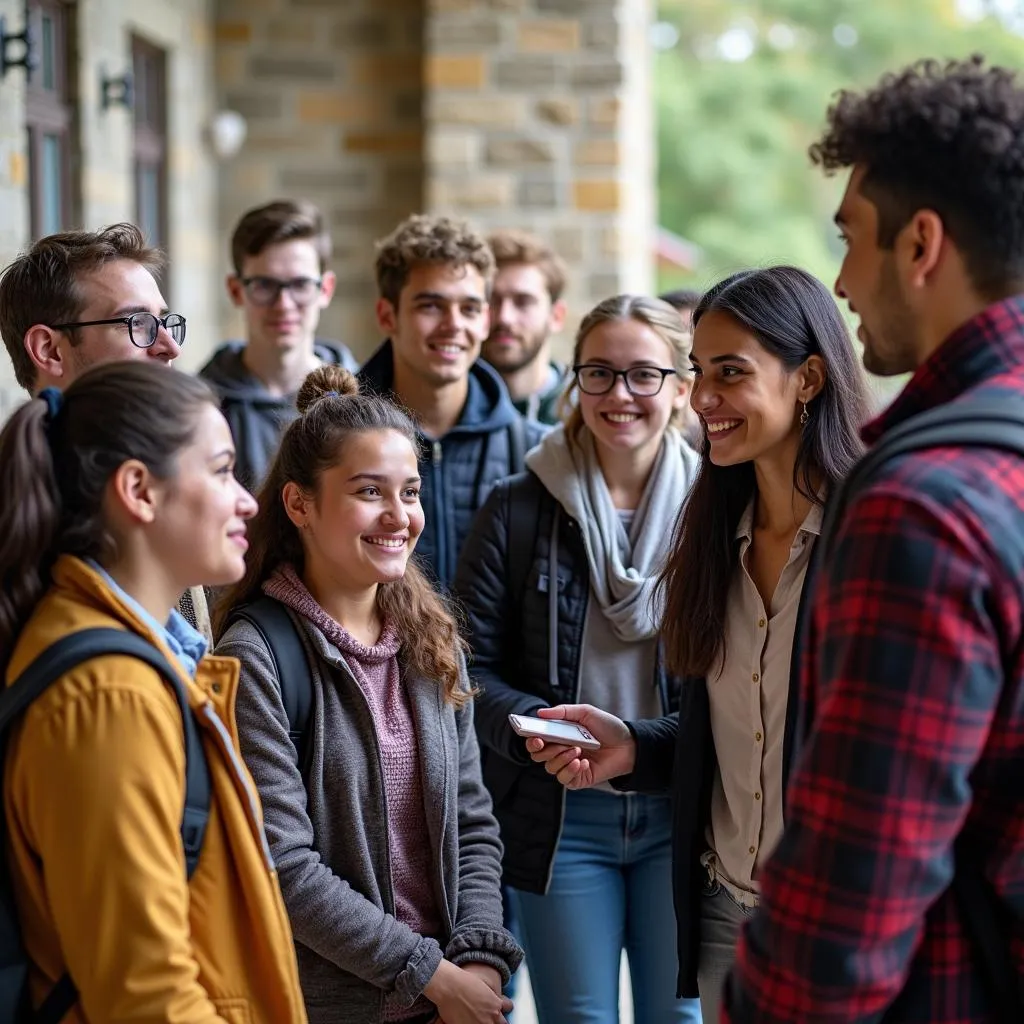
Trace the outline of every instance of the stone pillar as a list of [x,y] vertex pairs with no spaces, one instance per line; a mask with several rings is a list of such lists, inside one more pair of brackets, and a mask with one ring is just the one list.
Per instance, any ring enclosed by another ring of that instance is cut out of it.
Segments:
[[[334,301],[322,316],[320,334],[344,340],[358,356],[367,356],[380,340],[375,322],[374,241],[388,233],[399,220],[422,208],[423,0],[216,0],[217,78],[221,105],[239,112],[248,120],[248,136],[242,152],[222,168],[218,239],[222,273],[229,269],[229,233],[245,209],[278,197],[307,198],[323,210],[333,236],[338,286]],[[242,323],[225,298],[220,306],[224,335],[238,337]]]
[[654,206],[653,115],[647,35],[650,12],[649,0],[429,0],[426,41],[425,198],[429,211],[463,213],[484,228],[520,226],[547,236],[571,266],[569,303],[576,319],[598,300],[621,291],[648,291],[652,287]]

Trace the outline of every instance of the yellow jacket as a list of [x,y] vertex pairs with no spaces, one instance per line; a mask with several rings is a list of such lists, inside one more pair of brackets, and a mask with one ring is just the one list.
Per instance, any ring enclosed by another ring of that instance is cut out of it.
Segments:
[[[232,1024],[302,1024],[306,1021],[290,927],[264,837],[259,798],[239,755],[234,710],[239,668],[235,659],[205,657],[194,681],[180,673],[199,724],[211,774],[211,810],[198,868],[187,883],[180,831],[185,786],[184,741],[180,710],[169,686],[151,667],[121,655],[93,660],[65,675],[31,706],[12,732],[4,776],[4,802],[9,830],[10,863],[26,947],[32,964],[31,985],[36,1006],[66,969],[79,989],[81,999],[66,1021],[228,1022]],[[46,647],[67,634],[91,627],[115,626],[140,633],[170,657],[169,649],[92,569],[76,558],[62,557],[54,569],[54,582],[20,636],[6,675],[8,684]]]

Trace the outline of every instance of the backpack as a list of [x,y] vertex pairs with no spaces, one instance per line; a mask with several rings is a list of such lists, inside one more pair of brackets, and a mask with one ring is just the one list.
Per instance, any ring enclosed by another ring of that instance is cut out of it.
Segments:
[[[815,574],[830,553],[845,510],[857,494],[866,488],[889,460],[911,452],[940,447],[978,447],[1003,449],[1024,458],[1024,400],[991,396],[960,403],[943,405],[914,416],[887,433],[865,456],[829,500],[813,560]],[[1024,1019],[1024,980],[1018,975],[1011,951],[1009,916],[980,867],[981,854],[966,848],[962,834],[955,843],[953,891],[974,956],[975,966],[983,980],[995,1010],[993,1020],[1005,1024],[1020,1024]]]
[[[159,650],[139,635],[114,628],[90,628],[67,636],[44,650],[0,696],[0,758],[4,758],[10,728],[33,701],[62,676],[87,660],[112,654],[133,657],[153,667],[171,687],[179,705],[184,726],[186,769],[186,788],[181,830],[188,879],[192,876],[198,864],[209,814],[211,788],[207,761],[186,692],[174,669]],[[6,817],[0,817],[0,996],[0,1021],[11,1024],[58,1024],[78,1000],[78,992],[69,974],[63,974],[37,1011],[31,1009],[27,983],[28,961],[23,945],[7,858]]]
[[231,611],[227,621],[228,626],[239,620],[245,621],[259,632],[274,664],[277,681],[289,727],[288,734],[297,752],[300,771],[305,777],[311,756],[311,746],[309,732],[313,702],[312,669],[295,621],[284,604],[274,598],[264,595]]

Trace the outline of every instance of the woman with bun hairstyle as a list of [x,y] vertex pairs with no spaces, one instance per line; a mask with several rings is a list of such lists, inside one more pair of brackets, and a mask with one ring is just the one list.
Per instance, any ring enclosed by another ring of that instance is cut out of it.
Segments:
[[[243,690],[237,711],[243,752],[264,801],[267,830],[294,932],[307,1011],[313,1024],[367,1024],[388,1021],[500,1024],[511,1005],[500,993],[522,954],[502,925],[499,831],[481,778],[471,696],[456,620],[410,557],[424,526],[414,424],[404,412],[383,398],[360,394],[354,375],[329,365],[310,373],[297,396],[300,417],[288,426],[261,494],[263,504],[250,529],[251,545],[246,575],[221,601],[214,619],[219,651],[242,662]],[[302,743],[292,740],[274,659],[263,634],[246,618],[231,619],[231,611],[265,595],[283,604],[303,643],[312,690],[312,718]]]
[[[229,430],[207,385],[150,361],[105,364],[80,375],[63,394],[49,387],[14,413],[0,435],[0,656],[6,678],[5,704],[19,694],[23,673],[44,651],[100,627],[120,639],[140,638],[162,655],[168,676],[128,653],[95,653],[62,673],[17,716],[5,737],[4,810],[6,868],[15,898],[33,1008],[68,990],[69,1011],[44,1018],[68,1022],[165,1021],[243,1024],[301,1024],[306,1020],[288,921],[262,827],[258,797],[237,750],[232,709],[238,684],[238,663],[205,655],[205,640],[173,610],[180,594],[191,586],[232,584],[243,575],[246,525],[256,502],[233,478],[234,450]],[[195,819],[182,820],[194,762],[186,764],[186,750],[206,764],[209,786],[205,833],[193,847]],[[11,1013],[11,960],[4,959],[3,1007]]]
[[505,883],[510,887],[541,1024],[604,1024],[618,1020],[620,959],[628,954],[636,1024],[694,1024],[701,1019],[696,999],[676,999],[675,925],[668,894],[671,882],[671,803],[666,795],[619,794],[606,787],[600,792],[568,793],[531,761],[509,722],[509,715],[530,716],[545,706],[582,699],[626,717],[651,717],[674,712],[680,699],[679,680],[665,670],[658,639],[662,610],[654,589],[670,551],[671,528],[696,476],[698,457],[679,431],[690,387],[690,341],[679,315],[669,304],[644,296],[620,295],[601,302],[582,319],[573,349],[573,397],[563,426],[554,430],[526,458],[528,472],[499,483],[477,516],[461,553],[455,584],[470,623],[473,680],[479,685],[478,732],[486,753],[485,775],[502,829]]

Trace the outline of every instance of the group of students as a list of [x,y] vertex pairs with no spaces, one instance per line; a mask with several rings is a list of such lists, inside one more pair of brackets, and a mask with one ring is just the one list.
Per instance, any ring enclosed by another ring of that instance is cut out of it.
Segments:
[[[33,397],[0,433],[0,657],[11,693],[65,637],[101,628],[143,637],[156,661],[111,648],[64,670],[9,727],[4,768],[5,848],[34,1007],[61,997],[71,1020],[499,1024],[512,1007],[506,989],[525,951],[540,1018],[549,1024],[617,1020],[619,956],[628,952],[637,1024],[873,1020],[975,1024],[1000,1014],[950,883],[969,849],[998,899],[1006,959],[1024,964],[1023,761],[1024,478],[1018,457],[983,446],[911,454],[856,500],[827,563],[815,553],[832,503],[870,441],[923,410],[970,393],[1019,402],[1024,389],[1024,230],[1017,232],[1024,160],[971,127],[979,111],[1024,131],[1024,93],[1007,72],[973,63],[919,66],[834,106],[816,160],[853,171],[837,219],[849,247],[836,288],[856,310],[868,368],[916,375],[890,410],[863,430],[869,400],[846,325],[827,288],[805,271],[781,265],[732,274],[701,295],[688,325],[667,302],[629,294],[602,301],[581,320],[556,427],[522,426],[496,371],[475,362],[485,339],[493,255],[454,221],[412,217],[378,253],[378,320],[390,338],[357,375],[330,360],[306,365],[255,500],[235,476],[238,442],[209,384],[160,366],[184,343],[185,319],[167,311],[137,234],[92,236],[86,261],[24,259],[0,281],[0,330]],[[598,751],[516,736],[508,715],[577,721],[601,742]],[[187,827],[195,762],[206,763],[209,793],[197,857]],[[295,270],[245,276],[275,283],[277,307],[302,310]],[[199,606],[210,592],[214,646],[175,609]],[[951,138],[948,106],[971,112]],[[965,168],[993,176],[967,191]]]

